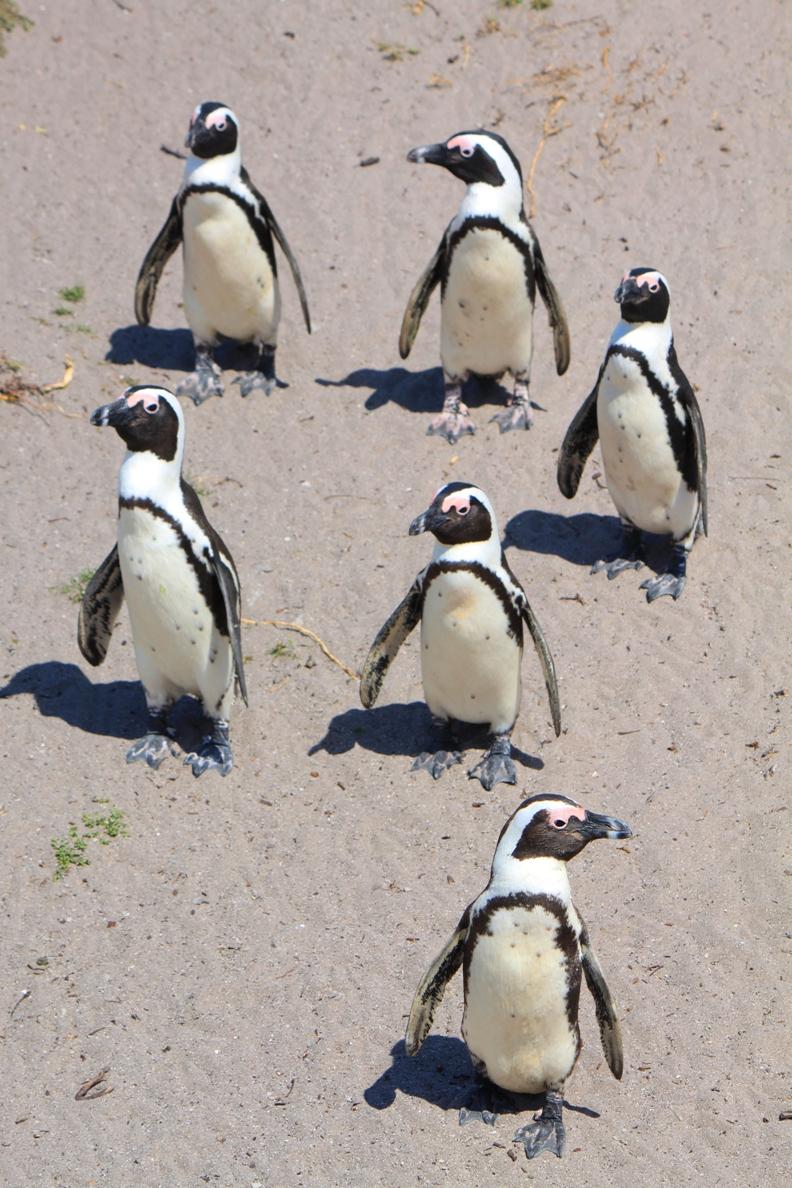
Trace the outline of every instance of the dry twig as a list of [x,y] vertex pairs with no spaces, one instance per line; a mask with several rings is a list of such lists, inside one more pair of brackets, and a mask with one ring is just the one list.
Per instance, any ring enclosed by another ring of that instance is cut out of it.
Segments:
[[543,123],[542,135],[533,157],[528,173],[526,189],[530,197],[529,219],[536,215],[536,197],[533,185],[534,178],[537,166],[547,140],[571,126],[569,122],[562,124],[553,123],[554,119],[560,109],[566,102],[566,96],[557,96],[551,101]]
[[280,630],[289,630],[301,634],[316,643],[325,656],[351,678],[356,680],[360,680],[360,674],[354,671],[333,654],[320,636],[308,628],[295,622],[271,619],[254,619],[242,617],[241,622],[245,625],[270,626]]
[[75,1100],[93,1100],[113,1092],[113,1086],[106,1086],[93,1093],[89,1092],[104,1082],[110,1070],[109,1067],[102,1070],[89,1079],[82,1083],[75,1094]]

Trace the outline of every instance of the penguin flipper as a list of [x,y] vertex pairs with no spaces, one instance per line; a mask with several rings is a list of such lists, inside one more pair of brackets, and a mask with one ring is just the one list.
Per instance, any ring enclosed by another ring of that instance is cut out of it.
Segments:
[[701,508],[700,528],[704,536],[708,535],[707,480],[707,462],[706,439],[702,415],[691,385],[679,364],[673,340],[668,353],[669,368],[677,384],[677,396],[689,415],[693,434],[692,446],[694,451],[697,476],[697,486]]
[[81,604],[78,623],[78,646],[84,658],[94,667],[99,666],[105,659],[114,627],[123,602],[124,590],[117,543],[94,574],[85,591]]
[[408,1055],[413,1056],[417,1054],[431,1028],[435,1010],[442,1000],[447,984],[457,971],[462,963],[470,919],[470,906],[465,911],[456,929],[443,949],[426,971],[416,991],[411,1008],[405,1038],[405,1045]]
[[561,377],[569,367],[571,349],[569,329],[564,310],[558,293],[550,277],[539,243],[534,236],[534,267],[537,286],[547,309],[550,324],[553,331],[554,349],[557,373]]
[[586,982],[594,1000],[603,1051],[609,1067],[615,1078],[620,1080],[623,1073],[623,1054],[621,1033],[612,998],[600,966],[592,949],[587,927],[584,924],[580,939],[582,964]]
[[203,554],[218,585],[225,611],[229,639],[235,666],[238,690],[247,707],[248,697],[244,672],[241,637],[241,593],[238,575],[231,555],[220,536],[207,519],[198,496],[192,487],[182,477],[181,484],[182,497],[190,514],[209,539],[211,548]]
[[146,254],[137,279],[135,290],[135,316],[138,324],[147,326],[150,322],[158,283],[167,262],[182,240],[182,217],[177,198],[174,198],[166,221]]
[[442,278],[443,265],[445,257],[445,236],[444,236],[429,264],[422,274],[411,292],[403,318],[399,340],[400,357],[405,360],[410,352],[419,328],[422,317],[426,309],[433,291]]
[[373,641],[362,670],[360,681],[360,698],[364,708],[370,708],[375,704],[388,669],[402,644],[420,620],[422,609],[422,581],[418,577],[405,597],[388,618]]
[[560,736],[561,728],[561,714],[559,694],[555,669],[553,658],[540,625],[528,602],[526,597],[521,608],[522,617],[533,641],[535,649],[541,664],[550,706],[552,720],[556,737]]
[[287,240],[269,205],[266,200],[253,183],[246,169],[242,167],[240,171],[240,177],[259,203],[260,213],[280,247],[289,265],[298,294],[307,331],[311,334],[311,321],[307,298],[299,266]]
[[604,369],[603,363],[595,385],[574,417],[567,430],[559,454],[557,468],[557,480],[560,491],[566,498],[571,499],[575,496],[584,467],[599,437],[597,410],[597,399],[600,380]]

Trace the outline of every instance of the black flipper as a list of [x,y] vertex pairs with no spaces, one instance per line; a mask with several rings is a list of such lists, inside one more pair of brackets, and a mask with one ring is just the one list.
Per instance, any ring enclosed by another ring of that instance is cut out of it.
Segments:
[[146,254],[137,279],[135,291],[135,318],[140,325],[148,325],[151,318],[157,287],[166,263],[182,241],[182,218],[178,198],[174,198],[166,221]]
[[679,364],[674,345],[672,340],[668,355],[669,368],[677,384],[678,390],[677,395],[680,402],[689,414],[693,435],[690,447],[694,452],[694,457],[698,490],[701,508],[700,531],[706,536],[708,531],[707,484],[707,458],[705,433],[702,415],[691,385]]
[[561,713],[558,686],[553,658],[539,623],[526,597],[521,609],[522,617],[533,641],[536,652],[539,658],[543,673],[550,706],[552,720],[556,737],[561,734]]
[[404,314],[399,339],[399,350],[402,360],[408,357],[418,331],[422,317],[426,309],[433,291],[442,278],[446,246],[446,239],[444,235],[433,257],[411,292]]
[[442,1000],[447,984],[457,971],[462,963],[470,918],[469,906],[465,911],[456,929],[443,949],[428,968],[417,988],[412,1004],[405,1037],[405,1045],[408,1055],[413,1056],[417,1054],[431,1028],[435,1010]]
[[550,277],[539,243],[534,233],[533,241],[534,251],[534,268],[537,286],[548,311],[549,322],[553,330],[554,346],[557,373],[560,377],[566,372],[570,361],[570,335],[567,321],[559,295]]
[[623,1073],[623,1054],[620,1028],[611,996],[602,971],[592,949],[587,927],[584,924],[580,939],[582,964],[586,982],[594,1000],[603,1051],[609,1067],[615,1078],[620,1080]]
[[97,570],[87,587],[81,604],[78,623],[78,644],[83,657],[94,667],[100,665],[106,657],[113,629],[123,602],[124,592],[117,543]]
[[225,611],[226,621],[235,667],[238,691],[248,706],[248,697],[244,672],[241,639],[241,596],[239,579],[233,559],[222,539],[207,519],[197,494],[182,477],[181,484],[182,492],[187,509],[208,537],[210,542],[210,550],[204,554],[217,582]]
[[246,169],[242,167],[240,171],[240,178],[255,197],[259,205],[259,212],[281,249],[289,265],[298,294],[307,331],[311,333],[311,322],[307,298],[299,266],[287,240],[269,205],[266,200],[253,183]]
[[560,449],[557,467],[557,480],[560,491],[566,498],[571,499],[575,496],[584,467],[599,437],[597,410],[597,399],[599,386],[605,366],[603,361],[595,385],[569,425]]
[[373,641],[362,670],[360,681],[360,698],[364,708],[370,708],[375,704],[388,669],[402,644],[420,620],[422,609],[422,575],[418,576],[405,597],[388,618]]

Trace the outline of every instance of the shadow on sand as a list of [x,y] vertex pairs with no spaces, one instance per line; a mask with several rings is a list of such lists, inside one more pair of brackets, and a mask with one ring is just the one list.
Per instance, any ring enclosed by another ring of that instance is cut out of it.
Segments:
[[[560,514],[531,509],[517,514],[507,523],[504,534],[504,548],[513,546],[524,551],[556,556],[573,564],[589,568],[595,561],[616,555],[622,536],[620,521],[616,516],[602,516],[590,513],[580,513],[566,517]],[[665,570],[670,547],[669,538],[642,534],[647,555],[645,568],[657,573]]]
[[[391,401],[410,412],[424,414],[437,413],[442,409],[444,393],[442,368],[437,367],[415,372],[398,366],[385,370],[362,368],[337,381],[318,377],[316,383],[324,387],[371,388],[371,393],[364,402],[367,411],[375,411]],[[508,392],[498,381],[482,377],[469,380],[464,386],[463,399],[470,409],[493,404],[502,406],[506,403]]]

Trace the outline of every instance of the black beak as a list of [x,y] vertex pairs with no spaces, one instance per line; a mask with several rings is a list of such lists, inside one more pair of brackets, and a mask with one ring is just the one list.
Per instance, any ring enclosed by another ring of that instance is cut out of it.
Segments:
[[[622,840],[632,836],[632,831],[626,823],[614,817],[591,812],[587,810],[585,820],[579,824],[575,824],[575,830],[588,840],[604,838]],[[573,818],[568,824],[572,824]]]
[[130,413],[126,398],[122,396],[115,402],[98,407],[90,416],[91,425],[106,427],[117,427],[125,422]]
[[409,528],[409,535],[417,535],[427,531],[432,532],[444,523],[446,519],[445,514],[435,507],[430,507],[413,520]]
[[641,296],[641,289],[634,278],[627,276],[619,285],[616,289],[614,295],[614,299],[617,303],[621,304],[627,301],[633,301]]
[[194,123],[190,125],[185,141],[185,147],[189,149],[193,148],[198,133],[203,130],[203,123],[197,119]]
[[414,148],[409,151],[407,155],[407,160],[414,163],[429,163],[443,166],[447,164],[448,160],[448,151],[445,144],[439,143]]

